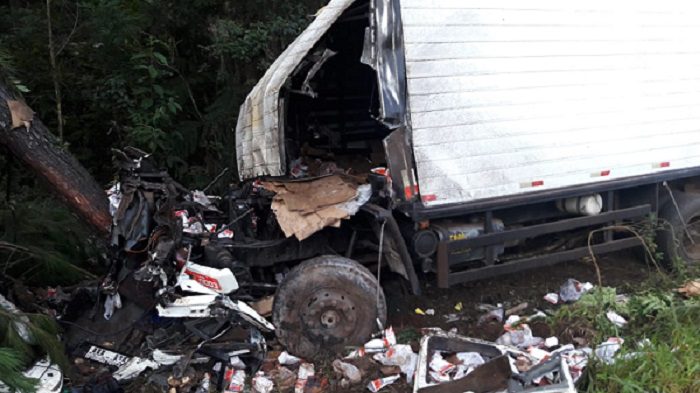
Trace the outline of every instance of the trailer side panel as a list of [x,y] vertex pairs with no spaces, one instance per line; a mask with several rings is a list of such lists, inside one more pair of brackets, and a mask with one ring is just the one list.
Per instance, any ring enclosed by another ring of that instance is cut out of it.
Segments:
[[657,173],[661,171],[700,166],[700,38],[700,6],[690,0],[653,1],[605,1],[535,0],[527,2],[509,0],[401,0],[405,45],[408,89],[415,159],[421,194],[426,206],[468,202]]

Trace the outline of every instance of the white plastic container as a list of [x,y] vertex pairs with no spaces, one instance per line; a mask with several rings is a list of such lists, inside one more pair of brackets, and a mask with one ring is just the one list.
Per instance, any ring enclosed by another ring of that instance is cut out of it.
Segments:
[[588,216],[594,216],[599,214],[602,212],[603,204],[601,194],[595,194],[593,195],[566,199],[557,201],[557,206],[559,210],[573,214],[578,214]]

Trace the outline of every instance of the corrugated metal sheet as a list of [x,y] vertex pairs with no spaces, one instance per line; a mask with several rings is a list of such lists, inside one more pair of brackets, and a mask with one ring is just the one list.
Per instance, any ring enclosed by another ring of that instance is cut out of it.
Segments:
[[253,89],[241,107],[236,128],[236,150],[239,175],[241,179],[265,175],[280,176],[286,172],[285,164],[284,135],[280,127],[280,90],[287,79],[301,61],[338,18],[355,0],[331,0],[328,5],[320,10],[316,18],[300,36],[280,55]]
[[408,88],[414,147],[420,190],[426,205],[466,202],[644,174],[700,165],[700,3],[681,0],[660,1],[482,0],[401,0],[406,53]]

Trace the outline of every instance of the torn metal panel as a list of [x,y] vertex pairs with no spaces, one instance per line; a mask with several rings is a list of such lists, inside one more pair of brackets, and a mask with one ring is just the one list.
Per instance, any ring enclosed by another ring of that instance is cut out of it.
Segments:
[[302,93],[314,98],[318,97],[318,95],[313,89],[310,84],[313,79],[323,66],[329,59],[338,53],[329,49],[325,49],[318,57],[311,68],[310,68],[302,85],[301,91]]
[[399,1],[383,0],[373,0],[373,7],[373,22],[376,30],[375,57],[375,68],[377,72],[377,79],[379,88],[380,108],[380,121],[389,128],[393,129],[405,124],[406,116],[406,67],[403,38],[403,29],[401,19],[401,7]]
[[[541,363],[524,373],[520,374],[514,376],[509,383],[508,392],[519,393],[577,393],[576,389],[566,361],[558,354],[552,358]],[[534,386],[532,382],[548,375],[558,375],[559,382],[546,385],[540,386]]]
[[129,380],[135,378],[148,369],[157,370],[160,366],[158,363],[149,359],[145,359],[135,356],[130,359],[127,363],[123,365],[113,373],[113,377],[118,381],[122,381]]
[[401,127],[393,132],[382,141],[385,149],[388,167],[392,176],[392,186],[396,196],[401,200],[410,201],[418,196],[418,188],[414,174],[413,156],[411,150],[410,135],[406,127]]
[[[413,392],[418,393],[442,393],[463,392],[484,393],[493,392],[524,393],[575,393],[576,389],[568,364],[561,353],[552,352],[550,360],[542,361],[531,354],[512,347],[461,336],[436,329],[422,338]],[[431,357],[441,353],[478,353],[482,362],[464,376],[438,383],[429,379]],[[521,372],[516,364],[517,358],[526,358],[532,364],[538,364],[528,370]]]
[[[509,348],[484,341],[450,334],[441,331],[437,331],[423,337],[420,344],[419,360],[415,378],[413,392],[447,392],[468,391],[473,389],[462,389],[462,379],[454,382],[460,384],[458,388],[450,383],[437,385],[428,381],[430,354],[436,351],[461,352],[476,352],[492,360],[484,365],[491,373],[494,385],[489,383],[487,387],[498,386],[491,390],[506,389],[511,373],[511,368],[506,356]],[[487,386],[475,387],[471,385],[474,381],[465,377],[467,385],[480,392],[489,390],[477,390]],[[474,380],[481,381],[483,376],[476,373]]]
[[198,295],[194,296],[188,296],[176,299],[172,302],[163,306],[159,304],[157,306],[158,315],[162,317],[175,318],[182,318],[205,317],[210,316],[210,307],[215,301],[218,295]]
[[265,175],[280,176],[286,172],[284,141],[284,133],[280,124],[282,120],[279,109],[280,90],[297,66],[340,16],[356,0],[331,0],[328,5],[319,11],[316,18],[309,26],[276,60],[248,96],[241,108],[236,128],[236,149],[239,175],[241,179]]

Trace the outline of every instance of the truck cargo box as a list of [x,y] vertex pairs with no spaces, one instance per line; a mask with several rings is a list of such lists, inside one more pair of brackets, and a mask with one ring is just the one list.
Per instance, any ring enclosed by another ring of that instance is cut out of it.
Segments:
[[[381,36],[383,28],[398,31],[391,49],[401,52],[398,76],[406,88],[396,90],[406,102],[405,123],[412,149],[421,200],[426,207],[466,203],[616,180],[700,166],[700,6],[691,0],[651,1],[487,0],[378,0],[370,2],[373,12],[390,2],[395,9],[389,21],[375,17],[369,28]],[[347,0],[332,0],[307,30],[285,51],[251,93],[242,108],[237,127],[237,149],[240,173],[243,178],[265,175],[283,175],[288,166],[283,142],[285,135],[284,103],[279,94],[289,77],[342,14],[358,2]],[[375,62],[379,87],[391,82],[381,71],[382,57]]]

